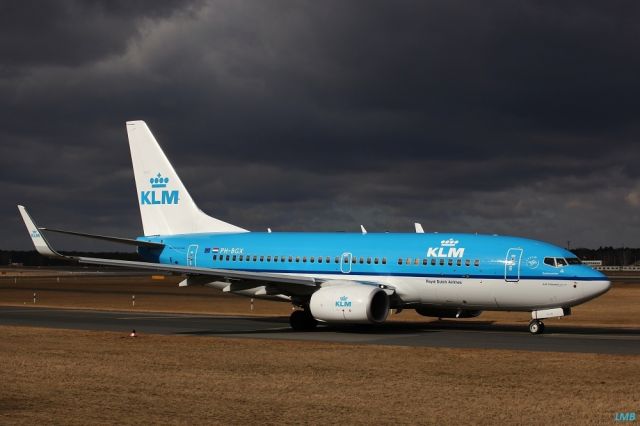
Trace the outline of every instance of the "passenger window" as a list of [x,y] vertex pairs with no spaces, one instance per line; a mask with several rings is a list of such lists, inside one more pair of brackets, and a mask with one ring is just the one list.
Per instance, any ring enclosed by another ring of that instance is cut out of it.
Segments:
[[407,258],[406,260],[406,264],[409,265],[411,265],[412,261],[411,258]]
[[217,260],[217,255],[213,255],[213,259],[214,261]]
[[264,260],[264,256],[260,256],[260,262],[263,262]]
[[367,259],[367,264],[371,264],[371,259],[369,256]]
[[362,264],[364,263],[364,258],[362,257],[359,258],[359,263]]
[[230,259],[230,255],[226,255],[226,260],[229,261]]
[[288,257],[288,262],[291,262],[289,263],[293,262],[293,257],[291,256]]
[[556,266],[555,262],[555,258],[549,257],[545,257],[544,259],[544,263],[547,265],[554,267]]
[[427,260],[426,258],[422,260],[422,264],[425,266],[429,265],[428,264],[428,258]]
[[330,262],[330,257],[328,256],[327,255],[325,261],[328,265]]
[[453,264],[453,259],[448,259],[448,266],[452,266]]
[[239,261],[243,261],[243,257],[244,259],[243,255],[240,255],[239,257]]
[[278,262],[278,256],[274,256],[273,260],[275,261],[273,262]]
[[477,258],[474,262],[474,266],[478,267],[480,263],[480,262]]
[[444,264],[444,259],[442,258],[440,260],[439,258],[439,263],[442,267]]
[[433,258],[431,260],[431,265],[434,266],[436,265],[436,260],[437,259]]
[[315,258],[313,256],[309,258],[310,262],[310,263],[314,263],[315,262]]
[[302,259],[302,262],[305,263],[307,262],[307,258],[305,255]]
[[456,264],[458,265],[456,266],[461,266],[462,262],[462,261],[461,259],[457,259]]
[[415,258],[414,262],[414,266],[415,264],[416,266],[420,264],[420,260],[419,258]]
[[357,257],[353,256],[351,260],[351,263],[354,264],[357,262]]
[[233,255],[232,260],[232,261],[236,261],[236,255]]
[[382,260],[382,264],[386,264],[385,265],[387,264],[387,260],[386,257],[383,257]]
[[343,259],[343,263],[349,263],[349,258],[348,256],[344,256]]
[[253,262],[256,262],[257,261],[257,257],[255,254],[253,257]]
[[297,263],[301,262],[300,261],[300,257],[298,256],[296,256],[295,261]]
[[378,264],[379,263],[379,259],[377,258],[378,257],[374,258],[374,264]]
[[399,258],[397,263],[399,264],[397,265],[402,265],[403,263],[403,262],[402,258]]
[[285,260],[285,256],[281,256],[280,260],[281,262],[285,262],[286,258]]
[[466,267],[470,266],[470,259],[466,259],[465,262],[465,266],[468,266]]
[[323,259],[320,255],[318,258],[318,263],[322,263],[323,261]]
[[336,256],[334,260],[334,261],[336,264],[339,263],[339,256]]
[[267,256],[267,262],[270,262],[271,260],[271,256]]

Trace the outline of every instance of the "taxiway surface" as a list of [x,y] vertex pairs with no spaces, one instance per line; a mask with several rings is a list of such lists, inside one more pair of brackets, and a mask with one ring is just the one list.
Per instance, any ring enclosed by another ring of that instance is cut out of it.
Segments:
[[622,354],[640,355],[640,329],[601,327],[584,327],[548,325],[544,335],[531,335],[525,325],[508,325],[477,321],[469,322],[441,321],[420,323],[410,322],[389,322],[381,326],[366,326],[343,328],[321,327],[309,332],[298,332],[291,330],[285,317],[226,316],[85,310],[21,307],[0,307],[0,325],[4,325],[129,332],[134,329],[141,335],[147,333],[168,335],[172,334],[319,341],[352,344],[364,344],[466,348]]

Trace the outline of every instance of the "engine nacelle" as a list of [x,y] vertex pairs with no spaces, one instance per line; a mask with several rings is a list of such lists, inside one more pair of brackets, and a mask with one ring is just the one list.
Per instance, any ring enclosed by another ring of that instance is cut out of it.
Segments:
[[450,308],[419,307],[415,309],[417,313],[423,316],[443,318],[473,318],[478,316],[483,312],[479,310],[470,310]]
[[319,321],[338,323],[381,323],[385,321],[389,312],[389,298],[385,291],[377,287],[355,284],[344,281],[327,282],[324,287],[312,294],[309,306],[312,316]]

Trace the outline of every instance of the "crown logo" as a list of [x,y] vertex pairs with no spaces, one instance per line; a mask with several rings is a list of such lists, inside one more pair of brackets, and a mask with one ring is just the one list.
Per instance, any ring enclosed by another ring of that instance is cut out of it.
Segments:
[[444,247],[454,247],[460,242],[457,240],[455,240],[451,238],[450,239],[441,241],[441,245]]
[[166,187],[168,182],[169,182],[169,178],[167,177],[162,177],[161,173],[158,173],[156,177],[154,177],[150,178],[151,187],[154,188],[164,188]]
[[348,297],[346,296],[341,296],[340,299],[340,301],[347,301],[348,299]]

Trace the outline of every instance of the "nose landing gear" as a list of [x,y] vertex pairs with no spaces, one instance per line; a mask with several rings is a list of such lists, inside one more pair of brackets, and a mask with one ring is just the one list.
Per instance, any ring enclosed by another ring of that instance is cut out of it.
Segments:
[[541,320],[535,319],[533,319],[529,324],[529,331],[533,334],[540,334],[544,332],[544,328],[545,328],[544,324]]

